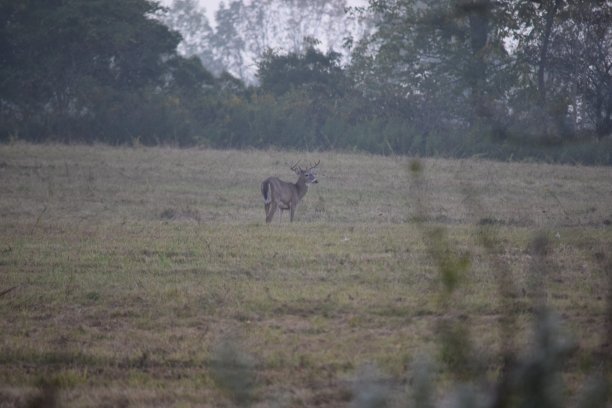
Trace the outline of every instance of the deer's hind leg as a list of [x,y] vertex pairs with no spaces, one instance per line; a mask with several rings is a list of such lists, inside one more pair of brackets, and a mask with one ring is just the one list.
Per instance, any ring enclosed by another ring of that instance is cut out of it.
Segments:
[[267,201],[264,205],[265,212],[266,216],[266,218],[268,214],[270,209],[270,203],[267,203]]
[[270,223],[271,222],[275,212],[277,208],[277,206],[276,202],[272,201],[271,203],[267,204],[266,205],[266,223]]

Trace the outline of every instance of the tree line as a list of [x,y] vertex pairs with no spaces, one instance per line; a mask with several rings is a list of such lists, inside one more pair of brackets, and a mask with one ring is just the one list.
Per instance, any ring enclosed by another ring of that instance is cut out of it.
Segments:
[[[274,48],[273,34],[281,31],[276,25],[265,38],[253,37],[255,22],[272,22],[265,12],[276,10],[274,1],[244,3],[236,0],[219,10],[215,31],[192,0],[179,0],[169,10],[146,0],[113,2],[106,0],[0,0],[0,141],[14,140],[187,146],[200,145],[222,148],[266,147],[355,150],[386,154],[507,157],[604,164],[612,164],[612,6],[609,2],[552,0],[495,2],[491,0],[372,0],[366,8],[348,10],[354,21],[367,21],[368,28],[357,35],[337,29],[332,37],[342,37],[343,49],[327,40],[323,31],[308,37],[306,11],[347,19],[337,11],[344,2],[332,2],[336,7],[316,7],[320,2],[287,2],[303,9],[293,13],[292,24],[301,21],[300,40],[284,48]],[[240,63],[255,66],[252,81],[240,76]],[[257,51],[249,62],[244,50]]]

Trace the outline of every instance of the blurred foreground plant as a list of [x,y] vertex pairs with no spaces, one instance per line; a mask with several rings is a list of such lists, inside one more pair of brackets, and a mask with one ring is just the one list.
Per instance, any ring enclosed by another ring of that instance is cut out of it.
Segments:
[[[426,245],[439,273],[440,283],[440,308],[441,322],[438,327],[439,357],[453,375],[455,382],[446,396],[437,396],[436,376],[432,364],[420,356],[412,366],[412,392],[411,405],[418,408],[438,406],[462,408],[498,408],[515,407],[552,408],[574,406],[581,408],[607,407],[610,396],[610,357],[607,352],[612,335],[612,261],[602,263],[609,278],[606,324],[606,339],[603,346],[601,364],[587,377],[581,391],[575,401],[569,401],[561,370],[578,346],[564,326],[561,317],[546,305],[545,279],[553,262],[548,257],[550,252],[548,236],[544,231],[535,235],[528,247],[533,260],[530,270],[531,309],[533,313],[533,338],[527,351],[519,354],[516,344],[516,290],[510,265],[498,256],[504,249],[494,226],[484,222],[478,225],[478,242],[488,256],[496,277],[501,314],[499,319],[501,339],[501,369],[494,383],[487,381],[484,366],[472,349],[468,317],[458,315],[456,307],[451,308],[451,299],[470,266],[470,258],[454,249],[443,227],[430,227],[423,222],[427,219],[426,206],[422,199],[425,195],[424,164],[416,159],[409,164],[416,205],[415,219],[423,234]],[[477,200],[470,200],[477,215],[485,213]]]
[[253,394],[255,386],[254,369],[254,364],[248,355],[243,352],[241,347],[237,344],[235,339],[231,338],[227,338],[222,340],[213,352],[211,367],[211,375],[215,383],[228,397],[236,406],[250,406],[253,401]]

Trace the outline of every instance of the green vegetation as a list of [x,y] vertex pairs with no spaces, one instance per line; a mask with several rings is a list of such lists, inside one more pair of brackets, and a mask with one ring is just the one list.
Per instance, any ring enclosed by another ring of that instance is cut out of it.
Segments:
[[[462,160],[427,159],[416,162],[403,158],[356,154],[147,148],[124,148],[17,144],[0,146],[0,322],[0,402],[18,406],[54,398],[62,406],[226,406],[254,404],[264,406],[370,406],[438,403],[492,389],[513,391],[518,405],[534,392],[547,404],[559,397],[571,407],[583,398],[586,406],[605,406],[605,390],[589,379],[600,372],[610,381],[609,359],[610,250],[612,246],[610,168]],[[320,159],[319,184],[312,187],[297,212],[296,222],[266,225],[258,184],[267,176],[293,177],[285,161]],[[530,382],[515,379],[542,379],[545,386],[530,390]],[[525,364],[531,354],[545,357],[536,365]]]

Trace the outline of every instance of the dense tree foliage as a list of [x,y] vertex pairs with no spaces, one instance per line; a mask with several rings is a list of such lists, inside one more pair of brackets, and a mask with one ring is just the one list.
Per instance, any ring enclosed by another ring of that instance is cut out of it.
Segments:
[[[497,2],[489,0],[371,0],[368,7],[344,15],[345,1],[283,2],[281,8],[276,0],[261,2],[231,1],[219,10],[214,28],[207,20],[195,0],[175,0],[167,10],[148,0],[109,1],[105,0],[0,0],[2,23],[0,27],[0,140],[19,139],[143,144],[204,145],[218,147],[278,147],[316,149],[356,149],[379,153],[467,156],[475,154],[499,158],[530,157],[590,163],[612,163],[612,5],[608,2],[554,0]],[[369,21],[358,37],[333,23]],[[294,31],[283,30],[280,20],[293,22]]]
[[362,41],[354,56],[353,67],[359,87],[373,92],[372,99],[395,94],[412,107],[413,121],[419,134],[445,140],[460,150],[470,151],[479,144],[490,142],[507,147],[513,143],[518,147],[560,145],[567,140],[586,141],[594,134],[601,138],[609,135],[611,130],[605,126],[611,116],[605,101],[611,96],[610,75],[612,43],[609,2],[565,2],[560,0],[524,2],[510,2],[439,0],[434,1],[396,0],[392,1],[372,1],[370,10],[377,16],[377,31]]
[[30,140],[89,141],[97,140],[112,143],[124,143],[136,140],[149,144],[171,139],[180,144],[193,143],[189,127],[193,116],[191,110],[204,111],[207,105],[199,101],[204,92],[194,93],[193,86],[203,87],[215,81],[196,59],[189,60],[177,56],[176,49],[180,37],[149,16],[158,8],[154,4],[141,0],[114,2],[102,0],[3,0],[0,53],[2,59],[0,80],[1,116],[0,134],[2,138],[18,137]]

